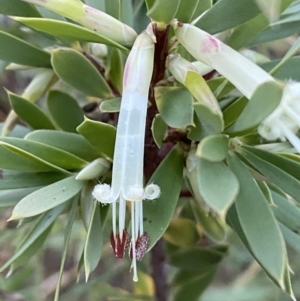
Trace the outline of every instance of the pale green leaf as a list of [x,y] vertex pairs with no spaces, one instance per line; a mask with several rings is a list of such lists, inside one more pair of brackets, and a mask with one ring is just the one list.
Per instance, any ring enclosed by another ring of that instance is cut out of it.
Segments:
[[5,61],[12,62],[23,65],[35,67],[42,67],[49,68],[51,67],[50,60],[50,54],[45,51],[18,38],[6,32],[0,31],[0,41],[1,39],[0,48],[0,59]]
[[193,124],[193,105],[192,107],[193,100],[192,95],[185,89],[177,87],[155,87],[155,97],[158,109],[161,116],[165,123],[171,127],[178,128],[187,126]]
[[152,132],[153,138],[156,144],[159,148],[161,148],[163,144],[163,140],[164,140],[167,134],[168,127],[167,126],[160,115],[161,114],[156,114],[152,122],[151,130]]
[[225,217],[227,211],[235,199],[238,193],[239,189],[239,183],[237,178],[227,166],[224,162],[212,162],[199,158],[197,166],[197,179],[200,193],[206,203],[223,218]]
[[103,241],[102,232],[101,220],[100,211],[100,205],[98,201],[95,201],[87,233],[84,250],[84,256],[85,278],[87,282],[90,274],[97,266],[101,256],[102,250]]
[[179,196],[181,188],[183,173],[183,154],[179,146],[175,146],[158,167],[151,178],[148,183],[153,183],[158,185],[161,190],[161,195],[156,201],[148,201],[143,203],[144,219],[144,229],[149,235],[149,250],[153,247],[158,240],[163,234],[167,228],[172,218]]
[[209,161],[216,162],[224,160],[227,154],[228,150],[228,146],[229,140],[227,136],[223,135],[212,135],[214,136],[209,136],[202,139],[198,145],[196,153],[199,157]]
[[81,91],[86,94],[91,96],[95,96],[101,98],[113,98],[112,93],[108,85],[103,77],[92,63],[83,55],[77,51],[69,48],[60,48],[52,51],[52,55],[51,62],[55,72],[60,78],[73,87]]
[[84,137],[99,154],[103,154],[102,153],[111,158],[113,157],[114,148],[116,133],[116,129],[112,125],[105,123],[95,121],[85,118],[83,123],[77,127],[77,131]]
[[66,202],[76,195],[82,188],[85,182],[75,180],[75,177],[72,176],[50,185],[36,191],[27,196],[20,201],[15,207],[12,213],[10,220],[19,219],[34,216],[49,210],[61,204]]
[[[51,90],[48,95],[47,102],[47,106],[50,113],[56,125],[62,129],[62,130],[72,132],[76,132],[76,127],[84,121],[84,115],[83,111],[80,107],[75,99],[69,95],[60,91],[56,90]],[[69,118],[66,118],[66,113],[68,113]]]
[[236,225],[240,227],[239,233],[243,241],[260,264],[277,284],[281,287],[283,287],[286,262],[286,251],[284,241],[276,221],[269,205],[250,173],[240,160],[231,152],[227,158],[229,166],[239,180],[240,185],[240,189],[236,199],[234,209],[236,213],[236,219],[234,216],[234,211],[230,210],[229,215],[230,221],[237,219]]

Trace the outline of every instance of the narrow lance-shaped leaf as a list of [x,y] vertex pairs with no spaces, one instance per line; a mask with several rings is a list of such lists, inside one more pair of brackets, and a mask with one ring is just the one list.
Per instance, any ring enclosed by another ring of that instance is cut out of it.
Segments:
[[98,201],[95,200],[93,210],[91,217],[84,248],[84,261],[86,280],[87,281],[91,272],[96,268],[101,257],[103,241],[102,230],[100,211],[100,205]]
[[60,167],[66,169],[78,169],[82,168],[87,165],[87,161],[84,160],[72,154],[57,148],[41,143],[18,138],[0,138],[0,142],[4,142],[10,144],[27,152],[49,163]]
[[5,270],[8,266],[15,262],[41,235],[47,230],[66,207],[67,203],[65,203],[49,211],[40,219],[32,229],[25,237],[18,247],[13,256],[2,266],[0,270],[1,272]]
[[72,206],[69,214],[67,224],[65,230],[64,240],[64,244],[61,262],[58,280],[57,283],[55,294],[54,301],[58,301],[59,299],[60,291],[60,287],[62,279],[63,272],[68,250],[71,233],[72,229],[75,219],[77,210],[78,202],[78,196],[75,196],[72,202]]
[[120,44],[115,42],[112,40],[89,29],[71,23],[58,20],[49,19],[43,18],[30,18],[14,17],[13,19],[36,30],[40,31],[47,34],[68,39],[81,41],[88,42],[103,43],[120,49],[127,52],[129,50]]
[[42,67],[49,68],[51,67],[50,60],[50,54],[37,47],[26,42],[12,35],[2,31],[0,31],[0,38],[1,42],[0,47],[0,59],[5,61],[12,62],[23,65],[35,67]]
[[149,250],[154,246],[157,241],[163,234],[170,222],[178,200],[183,176],[183,154],[179,146],[175,146],[157,169],[149,181],[149,183],[154,183],[160,186],[161,192],[161,196],[154,202],[149,201],[143,203],[144,217],[144,229],[149,235]]
[[34,216],[44,212],[53,208],[67,201],[76,195],[82,188],[85,182],[75,180],[75,177],[69,177],[67,178],[36,191],[22,199],[15,207],[9,220],[19,219]]
[[40,17],[40,15],[36,8],[32,5],[27,3],[21,2],[18,0],[0,0],[0,14],[2,14],[12,16],[36,17]]
[[[61,172],[26,172],[11,170],[6,170],[0,169],[0,190],[11,189],[27,188],[31,187],[44,186],[60,180],[66,177],[66,174]],[[23,195],[26,196],[27,194]]]
[[22,119],[29,124],[32,128],[37,129],[54,129],[54,125],[53,124],[46,114],[36,105],[30,102],[24,98],[13,93],[9,92],[9,97],[10,103],[15,113]]
[[[284,241],[278,226],[269,206],[262,193],[249,172],[243,164],[234,154],[230,153],[227,158],[229,166],[239,180],[240,185],[240,189],[235,202],[236,215],[242,231],[242,238],[253,255],[274,281],[284,290],[284,282],[286,263],[286,251]],[[230,211],[229,219],[232,216]]]
[[13,145],[6,142],[0,141],[0,167],[7,169],[17,170],[21,171],[34,172],[57,171],[66,174],[70,173],[69,172],[42,159],[36,156]]

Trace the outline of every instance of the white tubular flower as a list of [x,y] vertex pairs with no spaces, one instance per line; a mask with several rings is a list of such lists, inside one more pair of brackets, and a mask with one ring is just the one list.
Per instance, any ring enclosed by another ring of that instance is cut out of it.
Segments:
[[[93,195],[96,199],[103,203],[112,203],[113,225],[113,229],[111,237],[111,244],[117,257],[123,257],[125,249],[129,243],[128,235],[125,226],[126,201],[131,201],[132,229],[131,247],[129,252],[132,259],[133,275],[133,280],[137,282],[136,260],[142,259],[148,247],[149,238],[147,233],[143,231],[143,211],[142,204],[144,199],[153,199],[159,197],[160,191],[159,187],[154,184],[150,184],[144,190],[143,177],[144,143],[145,133],[146,114],[148,102],[148,94],[153,70],[154,50],[154,42],[146,31],[138,36],[127,59],[124,72],[123,87],[123,92],[119,117],[113,162],[113,168],[111,189],[107,184],[99,184],[94,188]],[[118,233],[116,220],[117,212],[117,200],[119,205],[118,210],[119,217],[118,224]]]
[[192,55],[198,60],[205,64],[210,66],[216,70],[230,81],[245,96],[250,99],[258,86],[265,82],[274,81],[273,77],[245,57],[210,34],[190,24],[184,24],[175,20],[171,23],[174,28],[177,39],[188,51]]
[[126,46],[131,46],[133,43],[137,35],[135,31],[130,27],[109,15],[90,6],[86,5],[79,0],[20,0],[30,3],[44,7],[59,14],[77,22],[90,29],[114,41]]
[[295,83],[287,83],[284,89],[282,98],[280,103],[276,109],[259,125],[258,130],[259,134],[263,137],[268,140],[274,140],[279,139],[282,141],[288,140],[300,154],[300,142],[299,138],[296,134],[300,127],[300,83]]

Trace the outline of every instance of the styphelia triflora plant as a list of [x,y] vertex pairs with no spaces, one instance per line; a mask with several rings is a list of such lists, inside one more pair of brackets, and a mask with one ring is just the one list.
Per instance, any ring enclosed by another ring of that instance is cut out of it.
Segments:
[[[298,5],[291,0],[275,1],[269,9],[262,0],[241,3],[237,0],[203,1],[191,0],[146,1],[147,16],[143,15],[143,2],[109,1],[102,2],[71,0],[14,0],[2,0],[0,12],[10,16],[20,30],[32,28],[47,38],[43,47],[28,43],[7,32],[0,31],[0,59],[10,62],[6,69],[18,71],[36,68],[36,74],[21,96],[7,91],[12,109],[2,127],[0,143],[0,206],[14,206],[10,220],[21,220],[20,225],[35,223],[12,257],[2,266],[1,271],[9,270],[9,276],[41,247],[56,219],[68,211],[60,273],[54,299],[58,301],[62,276],[72,229],[78,210],[86,231],[81,259],[78,265],[78,274],[83,267],[87,279],[102,257],[110,258],[102,251],[107,232],[116,258],[124,258],[126,249],[130,258],[134,282],[141,278],[143,283],[153,283],[155,289],[148,292],[159,301],[167,300],[169,289],[173,300],[197,300],[216,274],[218,264],[226,255],[234,233],[239,237],[256,261],[274,283],[295,300],[290,281],[290,269],[286,244],[298,251],[300,171],[299,157],[300,143],[297,133],[300,127],[299,74],[296,63],[287,67],[289,58],[298,62],[298,56],[292,57],[300,47],[298,39],[280,61],[271,61],[260,53],[256,55],[265,63],[249,61],[245,47],[282,37],[280,26],[293,20]],[[21,118],[27,125],[17,137],[13,130]],[[107,281],[112,280],[111,267],[103,261]],[[203,296],[204,300],[217,299],[214,290]],[[275,298],[270,290],[255,299]],[[46,95],[46,106],[37,106],[36,101]],[[146,258],[137,270],[137,264],[151,250],[151,261]],[[259,269],[252,265],[244,274],[258,273]],[[136,292],[144,292],[135,284],[135,298],[143,298]],[[107,297],[116,297],[116,292],[109,288]],[[260,277],[253,277],[253,282],[260,288]],[[145,273],[151,264],[152,279]],[[111,210],[112,222],[108,222],[107,210]],[[171,276],[166,273],[166,257]],[[243,300],[242,295],[227,298]],[[232,281],[233,291],[238,282]],[[288,68],[294,71],[289,77]],[[130,210],[131,218],[125,213]]]

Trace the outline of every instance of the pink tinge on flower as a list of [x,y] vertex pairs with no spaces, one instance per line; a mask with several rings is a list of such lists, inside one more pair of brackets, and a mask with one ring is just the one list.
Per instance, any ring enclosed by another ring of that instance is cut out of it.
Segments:
[[207,53],[218,52],[220,45],[220,41],[219,41],[215,38],[213,36],[207,35],[206,38],[207,39],[203,41],[200,47],[200,50],[198,50],[202,53]]
[[[144,257],[149,245],[149,236],[147,232],[144,232],[143,235],[142,235],[136,240],[135,245],[136,260],[141,261],[143,258]],[[130,258],[133,259],[132,248],[133,247],[130,247],[129,254]]]
[[129,235],[126,229],[124,229],[122,235],[122,237],[120,237],[120,234],[116,234],[114,235],[113,231],[111,232],[110,237],[111,246],[113,250],[116,257],[119,258],[123,258],[125,254],[125,249],[128,248],[129,244]]

